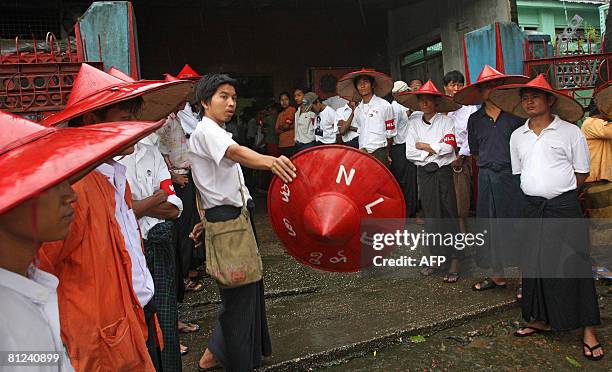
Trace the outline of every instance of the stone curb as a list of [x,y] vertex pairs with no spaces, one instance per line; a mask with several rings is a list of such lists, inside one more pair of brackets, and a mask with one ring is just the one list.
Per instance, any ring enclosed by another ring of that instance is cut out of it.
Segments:
[[308,355],[277,363],[263,366],[257,369],[258,372],[269,371],[304,371],[331,366],[335,362],[362,356],[375,350],[381,350],[402,342],[406,340],[411,336],[422,334],[430,334],[461,325],[466,322],[479,318],[502,312],[517,306],[517,300],[513,299],[507,301],[439,321],[431,324],[403,329],[384,335],[379,336],[374,338]]

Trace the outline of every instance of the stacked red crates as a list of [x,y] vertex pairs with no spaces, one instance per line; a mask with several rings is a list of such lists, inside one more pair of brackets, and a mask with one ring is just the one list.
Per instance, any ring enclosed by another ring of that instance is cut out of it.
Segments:
[[[40,43],[35,40],[20,43],[19,39],[15,39],[15,46],[8,51],[0,51],[0,110],[11,112],[35,120],[39,120],[45,117],[63,109],[67,103],[73,82],[83,62],[82,53],[76,53],[70,44],[70,38],[62,44],[54,42],[52,35],[44,43]],[[96,67],[103,68],[102,62],[86,62]]]

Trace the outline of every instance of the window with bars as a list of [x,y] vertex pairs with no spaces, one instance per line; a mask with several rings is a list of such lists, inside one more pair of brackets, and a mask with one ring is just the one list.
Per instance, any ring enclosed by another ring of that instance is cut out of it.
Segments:
[[439,56],[442,52],[442,45],[441,41],[436,41],[436,42],[429,44],[414,51],[408,53],[404,55],[400,58],[400,62],[402,67],[417,64],[426,60]]
[[2,14],[2,19],[0,22],[0,38],[5,39],[12,39],[16,37],[27,39],[34,37],[39,40],[43,40],[49,31],[58,36],[60,35],[60,18],[57,9],[50,9],[32,8],[28,9],[0,8],[0,14]]

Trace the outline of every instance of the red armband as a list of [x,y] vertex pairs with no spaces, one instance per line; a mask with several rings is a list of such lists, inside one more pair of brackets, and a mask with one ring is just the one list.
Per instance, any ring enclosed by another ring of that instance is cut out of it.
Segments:
[[171,179],[167,179],[161,182],[160,183],[160,188],[166,191],[168,195],[176,195]]
[[457,146],[456,140],[454,134],[446,134],[441,141],[447,144],[452,146],[454,148],[458,147]]
[[385,121],[386,129],[387,130],[395,130],[394,119],[392,119],[390,120]]

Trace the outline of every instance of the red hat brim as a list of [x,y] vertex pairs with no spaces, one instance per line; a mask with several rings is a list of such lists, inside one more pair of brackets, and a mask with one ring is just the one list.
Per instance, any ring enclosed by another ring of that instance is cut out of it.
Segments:
[[403,92],[396,95],[395,98],[397,102],[413,111],[419,111],[418,96],[421,95],[430,95],[438,98],[438,103],[436,106],[436,112],[441,113],[445,113],[455,111],[462,107],[460,106],[462,105],[455,103],[451,97],[441,93],[429,93],[407,92]]
[[[23,139],[6,149],[0,149],[0,167],[3,171],[3,175],[0,179],[0,214],[4,213],[25,201],[66,180],[72,183],[109,158],[119,153],[162,126],[164,121],[157,122],[121,122],[97,124],[75,128],[46,128],[41,126],[41,136],[36,136],[28,142]],[[14,118],[14,125],[19,125],[22,118]],[[4,117],[0,120],[13,120]]]
[[511,84],[494,88],[490,94],[489,99],[502,110],[519,117],[527,119],[529,117],[523,109],[521,102],[520,90],[525,88],[538,90],[549,93],[556,97],[555,102],[551,108],[551,113],[558,115],[562,119],[571,123],[575,123],[583,117],[584,113],[583,107],[576,100],[569,96],[552,89],[526,84]]
[[[367,266],[368,260],[363,258],[361,227],[363,222],[385,220],[383,228],[393,231],[404,228],[406,208],[402,192],[391,172],[380,162],[369,154],[347,146],[335,145],[328,145],[304,150],[290,158],[297,169],[297,178],[287,185],[279,177],[273,177],[268,194],[268,209],[272,227],[288,253],[303,264],[325,271],[340,272],[355,272]],[[333,165],[331,169],[320,164]]]
[[393,87],[393,80],[385,74],[377,71],[365,69],[349,73],[343,76],[338,80],[336,88],[337,88],[337,94],[341,97],[350,101],[360,101],[361,99],[359,94],[354,85],[354,79],[360,76],[369,76],[373,78],[375,82],[373,89],[374,94],[379,97],[384,97],[390,93]]
[[167,115],[174,111],[178,104],[183,101],[192,90],[192,83],[188,81],[182,80],[167,82],[163,81],[150,81],[143,80],[135,82],[123,84],[101,90],[67,106],[65,109],[44,119],[42,123],[48,126],[55,126],[99,109],[110,106],[116,103],[129,100],[138,97],[142,97],[144,101],[142,109],[136,119],[142,121],[156,121],[167,117]]
[[480,92],[479,86],[484,83],[495,82],[500,86],[510,84],[522,84],[528,82],[531,78],[521,75],[504,75],[500,76],[494,76],[486,77],[473,84],[466,86],[456,93],[453,98],[455,102],[464,105],[475,105],[482,104],[484,101]]

